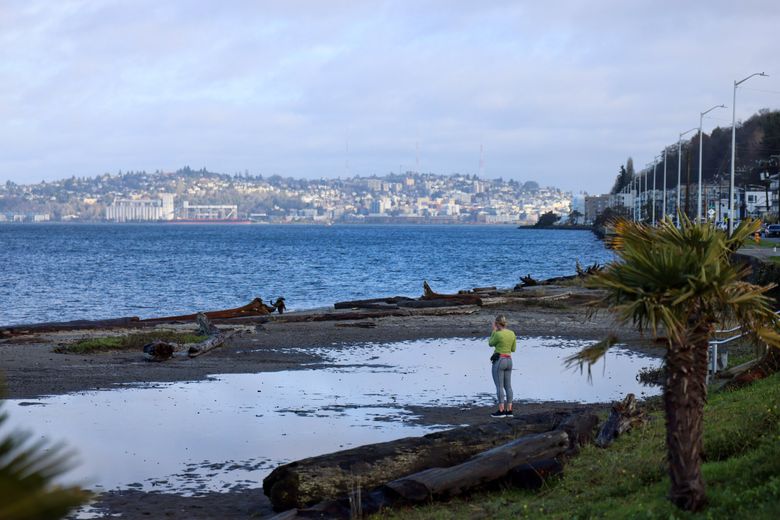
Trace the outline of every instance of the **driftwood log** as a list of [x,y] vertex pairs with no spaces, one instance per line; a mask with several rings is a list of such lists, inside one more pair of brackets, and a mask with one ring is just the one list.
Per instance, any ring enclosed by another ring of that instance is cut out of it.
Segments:
[[[210,319],[230,319],[243,317],[269,315],[277,309],[277,305],[281,303],[283,313],[284,307],[284,298],[279,298],[275,304],[270,306],[265,304],[261,298],[255,298],[249,304],[236,308],[214,311],[210,311],[203,313]],[[197,314],[181,315],[145,319],[139,321],[148,323],[153,322],[187,321],[197,319]]]
[[222,345],[228,337],[222,331],[213,325],[203,312],[196,315],[200,334],[208,337],[199,343],[186,345],[158,340],[153,341],[143,347],[144,358],[149,361],[165,361],[177,355],[192,357],[196,357]]
[[[373,489],[365,489],[358,483],[354,483],[348,494],[337,499],[325,500],[305,509],[292,509],[274,516],[274,520],[289,520],[299,518],[337,518],[350,519],[376,513],[387,507],[406,506],[436,498],[445,498],[464,492],[480,488],[491,488],[504,485],[528,489],[536,489],[542,486],[546,479],[563,472],[563,459],[561,455],[573,441],[567,434],[560,431],[526,436],[475,456],[462,464],[447,468],[435,468],[409,475]],[[552,442],[540,441],[538,435],[547,436]],[[527,451],[526,463],[522,461],[521,451]],[[560,454],[549,458],[541,458],[546,454]],[[501,452],[500,457],[494,457],[491,452]],[[434,487],[438,489],[435,495],[432,491]]]
[[577,279],[578,278],[585,278],[594,274],[601,272],[604,268],[601,264],[595,263],[584,268],[577,259],[575,266],[576,274],[549,278],[544,280],[536,280],[529,274],[526,276],[520,278],[521,283],[516,285],[514,289],[518,290],[527,287],[541,285],[553,285]]
[[70,330],[106,329],[107,328],[126,328],[135,327],[139,325],[141,321],[138,317],[124,317],[122,318],[100,320],[76,320],[64,322],[51,322],[32,324],[27,324],[13,325],[0,327],[0,337]]
[[360,320],[387,317],[436,316],[470,314],[480,311],[477,306],[450,306],[443,308],[400,309],[370,309],[354,311],[342,311],[315,313],[301,313],[285,314],[281,316],[272,315],[253,318],[245,318],[232,321],[232,323],[284,323],[330,321],[343,321]]
[[411,437],[388,442],[364,446],[329,454],[305,459],[277,467],[263,482],[263,489],[277,511],[293,508],[302,508],[347,494],[357,481],[363,489],[370,489],[405,476],[433,467],[447,467],[462,463],[474,455],[528,434],[547,432],[556,428],[567,416],[565,411],[524,415],[517,418],[492,422],[481,425],[463,427],[418,437]]
[[420,503],[435,499],[448,498],[479,487],[507,476],[513,468],[538,461],[555,457],[566,451],[569,445],[568,435],[562,431],[554,431],[526,436],[478,454],[467,461],[454,466],[431,468],[390,482],[385,485],[407,503]]
[[643,410],[638,409],[636,400],[633,393],[629,393],[621,402],[614,403],[608,418],[601,428],[595,440],[595,445],[603,448],[608,446],[620,435],[646,422],[647,418]]
[[395,297],[367,299],[338,302],[334,304],[334,309],[370,309],[393,308],[397,308],[405,302],[415,300],[412,298],[400,296],[395,296]]
[[458,294],[452,295],[440,294],[433,291],[427,281],[424,281],[423,286],[423,293],[422,300],[440,300],[449,301],[461,305],[482,305],[482,301],[479,295],[473,294]]

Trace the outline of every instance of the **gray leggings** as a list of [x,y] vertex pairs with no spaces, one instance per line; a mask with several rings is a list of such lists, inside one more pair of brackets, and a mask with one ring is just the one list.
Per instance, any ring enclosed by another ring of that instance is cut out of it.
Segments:
[[506,405],[512,404],[513,394],[511,383],[512,358],[506,357],[501,357],[492,364],[492,374],[494,382],[496,386],[497,398],[499,404],[504,404],[504,391],[506,394]]

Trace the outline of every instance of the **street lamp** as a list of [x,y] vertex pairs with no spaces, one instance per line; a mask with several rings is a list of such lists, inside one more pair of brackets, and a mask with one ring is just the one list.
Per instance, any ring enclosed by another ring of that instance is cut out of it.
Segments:
[[[647,204],[649,199],[648,186],[649,170],[645,173],[644,186],[645,204]],[[647,219],[651,218],[649,213],[644,217]]]
[[638,174],[635,174],[636,195],[634,199],[634,221],[637,222],[641,219],[640,213],[641,211],[641,205],[640,182],[640,178]]
[[[655,225],[655,164],[656,166],[655,160],[652,162],[653,168],[653,216],[651,221],[654,227]],[[650,175],[650,163],[648,163],[647,168],[647,174]]]
[[700,113],[700,122],[698,130],[699,132],[699,155],[698,178],[697,216],[697,223],[702,222],[702,151],[703,147],[702,126],[704,116],[711,111],[717,108],[726,108],[726,105],[716,105],[705,111]]
[[736,94],[737,87],[754,76],[762,76],[767,77],[768,75],[763,72],[752,74],[739,81],[734,81],[733,93],[732,120],[732,138],[730,183],[729,198],[729,216],[728,233],[730,237],[733,231],[734,211],[734,199],[735,167],[735,137],[736,125],[735,116]]
[[[693,128],[679,134],[678,143],[678,175],[677,198],[677,225],[680,226],[680,216],[681,194],[681,141],[683,136],[697,129]],[[699,190],[701,190],[701,185],[699,185]],[[686,193],[686,198],[688,196]],[[688,198],[685,200],[689,200]]]
[[666,220],[667,212],[667,149],[665,146],[663,154],[664,167],[663,180],[663,193],[662,214],[662,218]]

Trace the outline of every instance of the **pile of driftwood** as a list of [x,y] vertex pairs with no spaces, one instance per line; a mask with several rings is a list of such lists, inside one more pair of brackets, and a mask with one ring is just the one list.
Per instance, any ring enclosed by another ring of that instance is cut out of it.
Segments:
[[[285,511],[275,517],[279,519],[322,517],[347,518],[377,512],[385,507],[411,505],[449,498],[462,493],[504,485],[537,488],[550,476],[561,473],[566,460],[577,453],[582,445],[592,442],[598,421],[596,414],[581,410],[573,412],[552,412],[532,414],[504,420],[360,447],[293,462],[276,468],[263,482],[264,493],[269,497],[276,511]],[[599,437],[613,437],[638,424],[636,407],[617,405],[614,409],[634,413],[631,419],[610,419],[598,433]],[[635,403],[632,395],[626,400]]]
[[192,344],[181,344],[157,340],[143,346],[144,359],[151,361],[165,361],[174,357],[185,357],[194,358],[222,345],[229,336],[211,323],[205,313],[198,313],[196,317],[199,335],[206,336],[206,339],[198,343]]
[[566,276],[554,277],[540,281],[535,279],[529,274],[526,276],[521,277],[521,283],[515,286],[515,291],[525,287],[543,285],[555,285],[580,278],[584,278],[602,271],[605,267],[601,264],[595,263],[590,266],[583,268],[579,261],[576,261],[575,268],[577,274]]

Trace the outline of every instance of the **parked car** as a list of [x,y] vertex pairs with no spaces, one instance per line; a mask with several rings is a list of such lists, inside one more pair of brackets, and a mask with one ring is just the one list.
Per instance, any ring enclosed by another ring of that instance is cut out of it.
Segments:
[[766,228],[765,235],[767,237],[780,237],[780,224],[771,224]]

